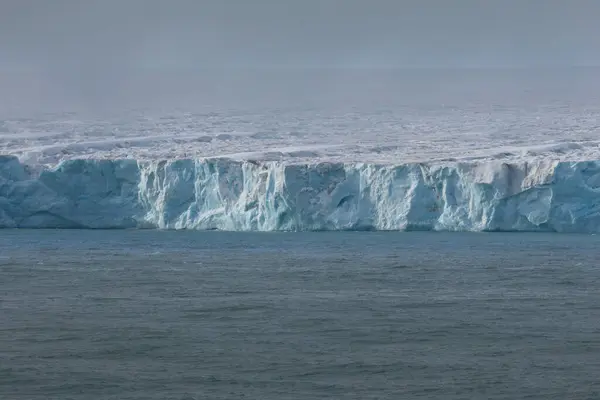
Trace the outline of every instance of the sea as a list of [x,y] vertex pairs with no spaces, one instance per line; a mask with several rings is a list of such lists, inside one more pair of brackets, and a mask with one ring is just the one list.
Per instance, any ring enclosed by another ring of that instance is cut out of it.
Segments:
[[0,400],[135,400],[249,399],[272,400],[297,399],[599,399],[600,391],[600,236],[524,233],[359,232],[255,233],[133,230],[0,230]]

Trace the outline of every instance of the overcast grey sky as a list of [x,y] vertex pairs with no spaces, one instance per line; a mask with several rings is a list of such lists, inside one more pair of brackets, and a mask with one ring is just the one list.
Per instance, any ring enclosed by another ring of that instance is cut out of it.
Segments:
[[306,66],[336,65],[347,66],[503,66],[600,64],[600,0],[249,0],[0,0],[0,63],[3,67],[54,68],[75,67],[88,69],[146,67],[258,66],[265,65]]

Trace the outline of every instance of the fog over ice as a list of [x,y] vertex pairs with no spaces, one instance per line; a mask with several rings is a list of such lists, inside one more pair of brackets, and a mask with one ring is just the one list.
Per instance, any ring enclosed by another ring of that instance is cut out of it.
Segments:
[[[0,13],[0,118],[34,117],[41,112],[75,111],[74,115],[0,124],[0,151],[43,162],[55,162],[65,157],[170,157],[183,154],[197,156],[277,150],[324,144],[359,146],[353,154],[346,146],[322,155],[322,146],[311,149],[322,158],[351,160],[406,160],[472,156],[487,158],[510,153],[509,158],[529,158],[530,144],[544,146],[534,152],[544,158],[549,150],[562,159],[573,158],[573,148],[579,160],[597,153],[597,124],[600,101],[600,33],[600,2],[593,0],[459,0],[453,1],[409,0],[174,0],[1,0]],[[243,133],[226,140],[205,141],[224,132]],[[204,139],[190,148],[190,136],[199,135]],[[128,110],[151,109],[133,116]],[[183,112],[166,121],[173,109]],[[126,116],[114,118],[115,111]]]

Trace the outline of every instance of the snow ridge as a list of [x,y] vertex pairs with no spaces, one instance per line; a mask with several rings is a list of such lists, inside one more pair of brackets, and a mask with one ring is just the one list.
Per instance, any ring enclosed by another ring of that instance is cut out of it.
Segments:
[[165,161],[105,160],[65,160],[55,167],[36,172],[13,156],[0,156],[0,228],[139,228],[253,231],[344,230],[436,230],[459,231],[538,231],[591,233],[600,231],[600,161],[569,162],[543,161],[508,163],[497,162],[432,164],[418,163],[391,165],[332,163],[298,164],[271,162],[236,161],[229,159],[190,159]]

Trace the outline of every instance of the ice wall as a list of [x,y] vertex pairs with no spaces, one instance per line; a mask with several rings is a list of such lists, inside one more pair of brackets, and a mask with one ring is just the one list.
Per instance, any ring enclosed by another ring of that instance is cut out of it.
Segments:
[[34,173],[14,156],[0,156],[0,227],[47,228],[141,228],[251,230],[263,231],[288,230],[418,230],[599,232],[600,228],[600,161],[466,164],[462,163],[444,165],[406,164],[390,166],[363,164],[338,164],[290,165],[266,162],[238,162],[224,159],[155,161],[115,160],[68,160],[53,168]]

